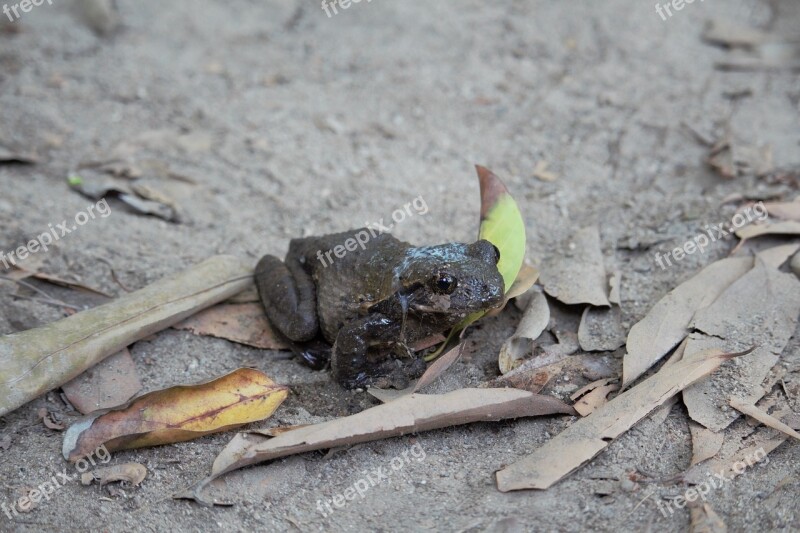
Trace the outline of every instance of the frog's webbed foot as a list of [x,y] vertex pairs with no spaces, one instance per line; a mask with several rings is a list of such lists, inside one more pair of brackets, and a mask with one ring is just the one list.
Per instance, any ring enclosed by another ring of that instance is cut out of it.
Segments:
[[297,342],[309,341],[319,334],[319,325],[316,310],[316,291],[311,277],[304,269],[300,260],[292,256],[291,249],[285,263],[276,257],[269,255],[264,256],[258,263],[255,270],[255,280],[259,295],[270,322],[285,336],[292,341]]
[[395,322],[380,314],[374,314],[345,325],[339,332],[333,350],[331,362],[332,373],[335,380],[347,389],[362,388],[372,385],[381,388],[393,387],[400,389],[407,387],[410,381],[422,375],[426,367],[424,360],[418,358],[404,344],[396,342],[401,327]]
[[412,381],[422,376],[427,367],[424,359],[415,357],[412,359],[387,359],[380,367],[380,374],[372,379],[370,386],[378,388],[394,388],[400,390],[407,388]]
[[294,354],[302,360],[306,365],[315,370],[321,370],[328,366],[330,362],[332,350],[331,346],[323,341],[319,340],[311,340],[313,341],[302,343],[291,343],[291,348]]

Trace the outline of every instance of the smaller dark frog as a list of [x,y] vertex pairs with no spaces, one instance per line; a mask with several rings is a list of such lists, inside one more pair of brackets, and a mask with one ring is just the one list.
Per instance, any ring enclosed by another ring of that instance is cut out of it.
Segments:
[[[371,386],[404,388],[410,380],[420,377],[426,367],[424,360],[408,347],[436,333],[446,333],[469,314],[498,307],[503,302],[504,282],[498,270],[499,250],[485,239],[471,244],[451,243],[433,246],[414,247],[391,236],[363,228],[349,232],[291,240],[284,262],[272,255],[265,255],[257,264],[255,278],[260,297],[270,322],[294,344],[297,350],[311,366],[320,367],[329,361],[334,379],[349,389]],[[331,347],[327,352],[302,348],[321,338]]]

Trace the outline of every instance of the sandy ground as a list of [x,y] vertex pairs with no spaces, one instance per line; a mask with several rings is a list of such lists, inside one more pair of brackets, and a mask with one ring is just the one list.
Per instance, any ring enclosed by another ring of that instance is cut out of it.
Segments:
[[[720,201],[731,194],[792,198],[791,185],[747,178],[725,181],[704,163],[708,150],[688,128],[715,139],[726,131],[752,144],[770,144],[777,168],[800,165],[800,85],[796,72],[719,72],[713,65],[728,53],[699,39],[706,19],[726,16],[782,35],[798,30],[800,4],[792,0],[772,2],[717,0],[689,4],[663,21],[651,3],[628,0],[553,2],[438,2],[377,0],[355,4],[328,18],[317,1],[118,2],[123,26],[109,38],[98,37],[76,17],[73,5],[56,0],[0,27],[0,144],[39,155],[36,166],[0,166],[0,250],[10,250],[92,203],[69,188],[65,178],[83,162],[102,159],[123,141],[134,145],[137,157],[158,160],[196,184],[157,175],[145,176],[179,204],[181,224],[138,215],[111,199],[111,216],[92,220],[37,257],[47,272],[76,276],[115,295],[123,292],[110,274],[109,263],[123,285],[134,289],[221,252],[256,260],[264,253],[284,254],[289,238],[344,230],[391,216],[392,211],[422,195],[429,209],[398,224],[393,233],[418,244],[475,238],[479,194],[472,164],[486,164],[505,180],[525,215],[529,261],[542,266],[579,227],[599,224],[607,267],[622,271],[622,305],[626,327],[639,320],[656,300],[703,265],[726,255],[735,243],[727,239],[664,270],[652,257],[685,241],[706,224],[729,220],[735,208]],[[665,420],[645,420],[582,470],[547,491],[503,494],[496,490],[493,475],[567,426],[569,418],[546,418],[473,425],[367,444],[330,454],[310,453],[228,476],[218,487],[236,506],[210,509],[168,497],[203,476],[230,435],[216,435],[188,443],[114,454],[113,462],[141,461],[151,472],[142,486],[111,498],[102,488],[69,483],[32,512],[10,519],[0,513],[1,531],[364,531],[580,531],[681,531],[689,526],[686,508],[664,517],[654,502],[684,490],[666,480],[688,468],[691,448],[685,409],[677,405]],[[307,423],[356,412],[376,402],[363,393],[343,391],[324,374],[265,352],[169,329],[131,347],[145,390],[207,380],[243,365],[254,365],[293,390],[272,423]],[[786,442],[769,460],[708,496],[731,530],[800,531],[799,446]],[[37,422],[37,410],[68,411],[57,393],[51,393],[0,419],[0,501],[9,502],[64,469],[60,435]],[[466,356],[431,389],[440,393],[497,376],[496,353],[520,317],[514,306],[472,330]],[[12,296],[19,288],[1,283],[0,333],[12,333],[62,318],[61,308]],[[364,496],[325,516],[316,507],[411,448],[425,451]],[[549,183],[532,177],[538,161],[547,161],[558,179]],[[638,469],[656,482],[630,484],[626,474]],[[623,351],[597,356],[618,371]],[[785,352],[797,367],[797,334]]]

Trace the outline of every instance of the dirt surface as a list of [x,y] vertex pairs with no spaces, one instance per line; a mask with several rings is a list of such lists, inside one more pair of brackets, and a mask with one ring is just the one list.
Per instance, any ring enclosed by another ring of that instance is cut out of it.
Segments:
[[[727,132],[744,143],[770,146],[776,169],[797,169],[800,164],[800,81],[791,70],[725,72],[714,68],[731,53],[701,41],[705,21],[723,16],[782,37],[798,32],[800,3],[727,0],[688,3],[663,21],[651,3],[616,0],[598,2],[362,1],[328,18],[317,1],[184,1],[166,3],[119,1],[121,27],[104,38],[93,33],[67,1],[44,4],[0,27],[0,145],[38,155],[36,165],[0,165],[0,250],[10,251],[94,203],[68,187],[69,174],[94,175],[80,166],[126,148],[140,161],[159,160],[162,171],[143,170],[148,183],[169,195],[179,207],[180,224],[136,214],[118,200],[109,198],[110,215],[91,220],[33,259],[48,273],[75,276],[114,295],[139,287],[221,252],[257,260],[263,253],[283,254],[291,237],[334,232],[391,218],[393,211],[421,196],[429,208],[396,224],[393,234],[418,244],[475,239],[479,201],[475,162],[493,169],[513,192],[525,216],[529,261],[540,266],[568,248],[568,238],[585,225],[599,224],[606,268],[622,272],[621,297],[625,329],[640,319],[659,297],[734,246],[730,237],[663,270],[653,259],[697,234],[706,225],[730,220],[736,208],[721,201],[735,192],[750,198],[794,198],[798,180],[743,177],[726,181],[705,163],[709,148],[700,139],[717,140]],[[141,462],[150,472],[143,484],[116,494],[70,481],[30,513],[0,518],[1,531],[416,531],[681,531],[689,526],[687,508],[663,516],[656,504],[686,489],[670,480],[689,466],[691,443],[685,409],[679,403],[665,419],[644,420],[585,467],[547,491],[497,492],[493,472],[530,452],[570,423],[565,416],[454,428],[280,460],[222,478],[215,490],[235,507],[208,508],[169,497],[205,475],[230,433],[188,443],[114,454],[112,463]],[[204,381],[248,364],[263,370],[293,392],[268,425],[308,423],[353,413],[377,402],[364,393],[343,391],[323,372],[312,371],[275,353],[168,329],[130,348],[145,390]],[[707,496],[730,530],[800,531],[799,446],[787,441],[762,463]],[[8,504],[65,469],[59,433],[44,427],[36,416],[40,408],[66,414],[69,410],[56,390],[0,420],[0,501]],[[429,390],[439,393],[497,377],[496,355],[521,313],[511,305],[501,316],[484,320],[470,332],[466,356]],[[64,308],[13,296],[22,289],[0,282],[0,333],[13,333],[64,317]],[[389,478],[331,513],[322,506],[378,468],[390,470]],[[592,356],[618,374],[624,350]],[[800,351],[797,332],[784,353],[785,365],[797,368]],[[544,160],[557,178],[551,182],[534,177],[535,165]],[[564,396],[588,381],[556,383],[550,391]],[[395,472],[390,461],[411,448],[418,453]],[[52,292],[79,306],[73,292]],[[644,481],[631,483],[627,475],[638,470]],[[733,426],[746,435],[741,418]]]

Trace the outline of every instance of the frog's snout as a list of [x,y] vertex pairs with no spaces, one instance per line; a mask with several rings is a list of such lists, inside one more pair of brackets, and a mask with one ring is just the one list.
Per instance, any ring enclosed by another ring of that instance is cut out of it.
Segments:
[[476,287],[477,297],[478,295],[484,309],[493,309],[501,306],[504,300],[504,281],[499,271],[483,278]]
[[486,296],[486,300],[492,308],[499,307],[502,303],[504,299],[504,288],[502,279],[500,279],[499,283],[490,283],[484,284],[483,289]]

